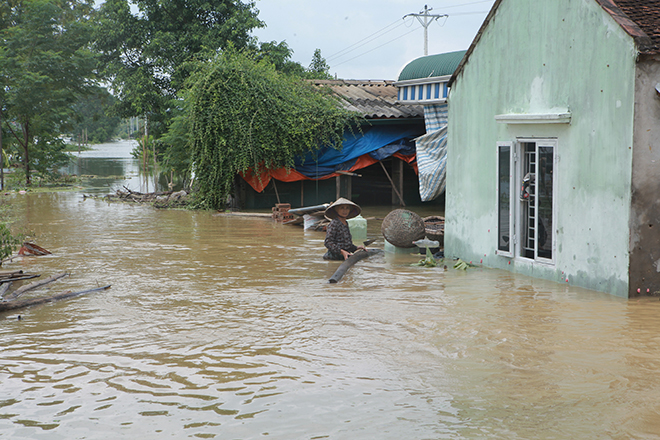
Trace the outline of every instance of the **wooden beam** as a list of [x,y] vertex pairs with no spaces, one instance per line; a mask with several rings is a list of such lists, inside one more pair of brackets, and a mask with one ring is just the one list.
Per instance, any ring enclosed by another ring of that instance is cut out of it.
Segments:
[[386,169],[382,161],[379,161],[380,164],[387,177],[391,184],[393,189],[396,193],[400,201],[401,206],[405,207],[406,206],[402,196],[396,187],[390,175]]

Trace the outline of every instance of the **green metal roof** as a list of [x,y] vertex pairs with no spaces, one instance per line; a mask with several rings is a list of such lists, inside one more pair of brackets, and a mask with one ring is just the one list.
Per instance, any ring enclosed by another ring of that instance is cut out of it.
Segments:
[[403,68],[399,76],[398,81],[409,80],[450,75],[452,75],[459,64],[464,55],[468,51],[458,51],[453,52],[426,56],[413,60]]

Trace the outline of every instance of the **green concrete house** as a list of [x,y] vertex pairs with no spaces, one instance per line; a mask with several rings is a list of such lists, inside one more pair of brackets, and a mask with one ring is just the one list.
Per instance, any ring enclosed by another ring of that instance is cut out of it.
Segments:
[[445,254],[493,267],[627,297],[660,294],[660,0],[496,0],[481,28],[450,81],[446,199]]

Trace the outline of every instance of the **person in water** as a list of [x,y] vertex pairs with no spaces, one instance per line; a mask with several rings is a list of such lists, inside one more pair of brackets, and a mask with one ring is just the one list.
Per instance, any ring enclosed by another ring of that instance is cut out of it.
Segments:
[[330,224],[326,227],[326,236],[324,244],[328,250],[323,258],[326,260],[345,260],[355,252],[360,249],[365,249],[365,246],[356,246],[353,242],[347,220],[358,216],[361,212],[361,208],[353,202],[344,198],[340,198],[327,208],[325,212],[325,217],[331,220]]

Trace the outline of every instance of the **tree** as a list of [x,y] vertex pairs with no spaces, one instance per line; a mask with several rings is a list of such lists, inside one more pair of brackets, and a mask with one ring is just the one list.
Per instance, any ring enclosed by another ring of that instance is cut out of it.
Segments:
[[175,102],[177,95],[194,64],[189,62],[199,59],[208,59],[231,44],[241,49],[253,43],[249,34],[252,29],[264,26],[257,16],[253,1],[244,2],[237,0],[134,0],[130,3],[138,7],[138,13],[132,13],[128,0],[106,0],[100,9],[99,22],[96,34],[96,48],[101,52],[104,68],[103,73],[110,80],[112,93],[119,99],[117,109],[121,117],[141,116],[149,118],[149,130],[157,137],[165,131],[169,116],[167,111]]
[[63,154],[63,143],[58,137],[68,120],[72,110],[72,105],[93,83],[95,60],[94,54],[89,50],[90,29],[89,22],[93,9],[93,0],[8,0],[0,9],[0,42],[0,87],[3,91],[2,100],[2,121],[10,134],[20,146],[27,185],[31,183],[31,167],[44,172],[67,157]]
[[291,60],[293,52],[284,41],[279,43],[273,41],[260,43],[259,51],[255,54],[255,58],[257,61],[264,60],[270,61],[274,66],[277,71],[288,74],[305,77],[306,71],[304,67],[300,64]]
[[107,113],[114,103],[115,99],[105,88],[95,87],[91,93],[82,97],[73,106],[74,114],[71,131],[74,137],[81,135],[85,130],[87,139],[94,143],[108,142],[114,136],[121,121],[119,117]]
[[262,170],[283,167],[293,167],[295,158],[308,152],[315,152],[323,146],[341,148],[344,131],[358,121],[357,116],[345,110],[337,99],[327,91],[319,89],[299,78],[277,72],[272,63],[266,60],[255,61],[242,52],[226,51],[198,71],[191,79],[192,86],[186,97],[189,101],[190,156],[200,203],[205,208],[220,208],[232,190],[235,174],[252,169],[258,173]]
[[320,49],[316,49],[313,55],[311,63],[307,72],[307,77],[310,79],[333,79],[332,75],[329,74],[330,67],[322,56]]

